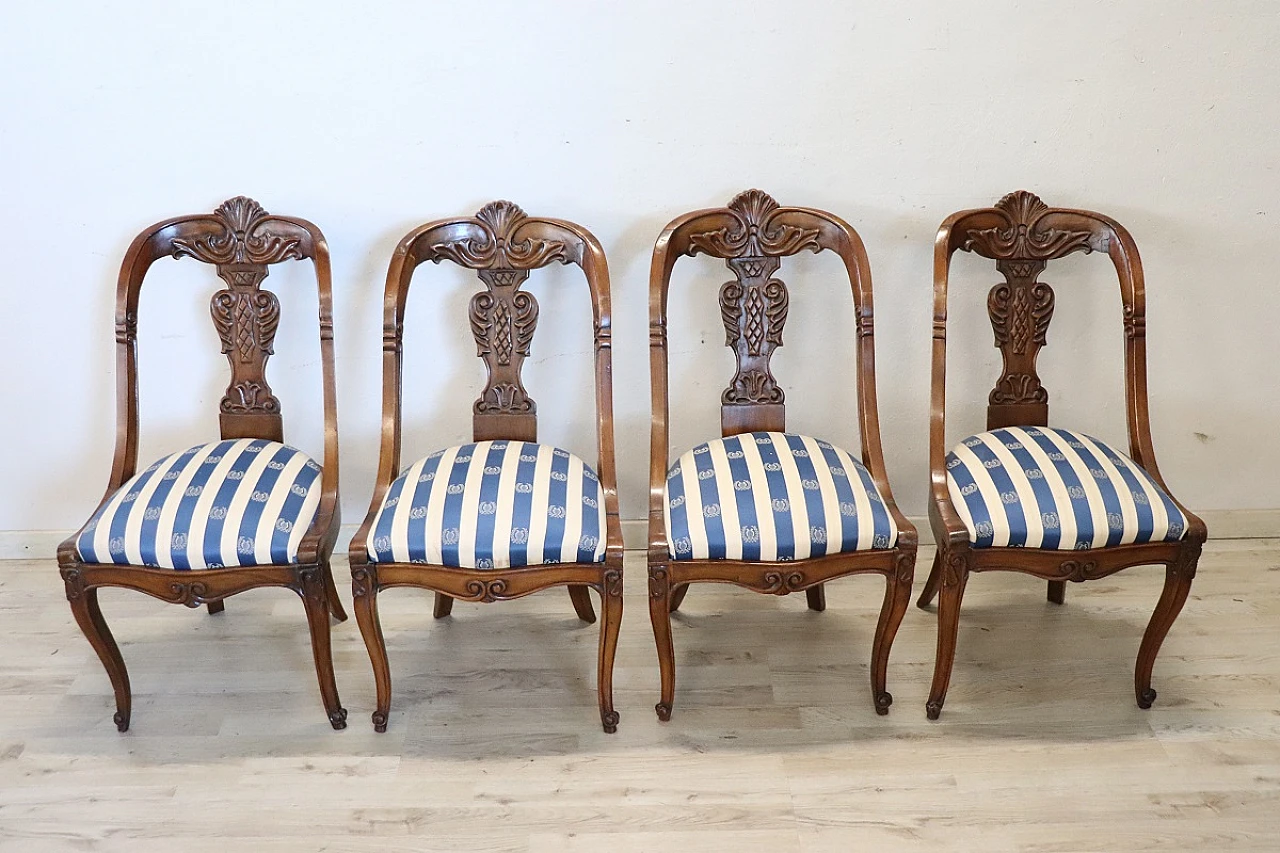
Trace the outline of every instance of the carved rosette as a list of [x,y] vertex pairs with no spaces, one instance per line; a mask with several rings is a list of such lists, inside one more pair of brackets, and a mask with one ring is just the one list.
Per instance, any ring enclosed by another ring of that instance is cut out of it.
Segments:
[[532,295],[520,290],[530,271],[557,261],[565,265],[575,260],[571,248],[563,241],[540,238],[524,232],[532,222],[520,207],[508,201],[496,201],[483,207],[470,222],[476,229],[476,235],[463,239],[443,241],[430,245],[429,257],[436,262],[447,259],[477,271],[487,290],[472,297],[469,308],[469,319],[478,354],[485,362],[488,372],[487,384],[474,405],[475,414],[536,414],[536,405],[524,388],[521,377],[522,364],[529,355],[538,317],[538,303]]
[[996,345],[1002,352],[1003,370],[989,397],[991,405],[1048,405],[1048,396],[1035,369],[1039,349],[1046,345],[1046,334],[1053,315],[1055,296],[1050,285],[1036,281],[1048,261],[1078,251],[1092,252],[1092,232],[1055,228],[1040,221],[1052,210],[1031,192],[1017,191],[1002,198],[993,209],[1006,220],[1006,226],[969,230],[960,248],[995,260],[1006,281],[993,287],[988,296],[988,308]]
[[228,414],[279,414],[279,404],[265,378],[265,363],[273,351],[273,344],[279,320],[280,306],[275,294],[259,289],[268,274],[268,265],[290,259],[302,259],[304,255],[299,237],[292,229],[285,230],[254,200],[240,195],[225,202],[212,214],[212,221],[221,230],[173,239],[173,257],[188,256],[217,266],[217,273],[228,286],[213,296],[210,305],[212,319],[231,367],[232,379],[220,404],[221,411]]

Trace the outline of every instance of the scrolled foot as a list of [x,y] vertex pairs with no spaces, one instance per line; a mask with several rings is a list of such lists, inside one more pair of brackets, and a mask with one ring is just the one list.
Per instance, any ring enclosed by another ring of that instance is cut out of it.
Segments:
[[1157,693],[1154,689],[1146,688],[1137,699],[1137,703],[1140,708],[1145,710],[1151,708],[1153,703],[1157,696]]
[[615,711],[611,711],[602,715],[602,723],[604,732],[608,734],[612,734],[616,733],[618,723],[620,719],[620,714]]
[[348,712],[343,708],[339,708],[329,714],[329,720],[334,730],[342,730],[346,728]]
[[892,704],[893,700],[892,694],[887,691],[881,691],[875,697],[875,706],[877,715],[887,715],[889,709]]
[[374,712],[372,715],[372,721],[376,732],[381,733],[386,733],[388,722],[387,714],[380,712]]
[[937,720],[940,716],[943,704],[941,701],[931,701],[926,704],[927,719],[932,720]]
[[118,732],[125,732],[129,729],[130,721],[129,716],[120,712],[116,712],[113,717],[114,722],[117,727]]
[[671,717],[672,709],[670,705],[665,703],[660,702],[655,705],[655,710],[660,721],[664,722],[669,721]]

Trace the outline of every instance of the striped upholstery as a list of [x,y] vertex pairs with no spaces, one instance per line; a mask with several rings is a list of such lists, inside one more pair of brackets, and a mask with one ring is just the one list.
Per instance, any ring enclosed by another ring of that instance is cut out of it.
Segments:
[[422,563],[464,568],[495,569],[566,562],[603,562],[605,551],[605,510],[603,489],[595,472],[580,458],[564,450],[529,442],[498,440],[446,448],[412,464],[390,486],[366,543],[370,562]]
[[715,440],[698,446],[682,455],[668,473],[664,512],[671,556],[677,560],[710,559],[781,561],[895,546],[898,531],[867,469],[844,450],[808,436],[774,432],[756,432]]
[[320,500],[320,466],[304,453],[280,443],[261,439],[240,439],[204,444],[164,457],[130,479],[93,516],[76,542],[81,561],[90,564],[128,564],[186,570],[235,566],[295,563],[300,542],[315,518]]
[[1012,427],[979,434],[963,440],[947,457],[949,495],[967,528],[974,547],[1021,546],[1057,550],[1109,547],[1122,544],[1181,540],[1187,528],[1187,519],[1165,491],[1132,460],[1097,439],[1075,432],[1045,427]]

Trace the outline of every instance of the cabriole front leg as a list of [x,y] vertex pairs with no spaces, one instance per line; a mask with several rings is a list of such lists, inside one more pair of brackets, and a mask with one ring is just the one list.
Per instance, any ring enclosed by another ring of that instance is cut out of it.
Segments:
[[871,684],[876,713],[886,715],[894,699],[887,689],[887,668],[893,642],[908,607],[913,580],[915,553],[899,554],[893,572],[886,574],[886,590],[874,637],[871,667]]
[[371,720],[377,732],[385,732],[387,728],[391,698],[391,680],[388,657],[377,607],[377,596],[379,588],[375,566],[357,566],[352,569],[352,584],[355,615],[370,658],[376,685],[376,706]]
[[612,679],[623,608],[623,573],[620,567],[609,569],[605,572],[601,592],[601,619],[597,685],[600,714],[604,731],[611,734],[616,732],[620,716],[614,708],[613,699]]
[[75,620],[97,654],[107,672],[113,688],[117,709],[113,719],[120,733],[129,729],[131,714],[131,690],[127,671],[121,654],[100,610],[97,588],[86,588],[81,571],[75,568],[66,568],[62,570],[67,596]]
[[1183,608],[1197,570],[1198,561],[1202,547],[1200,543],[1193,543],[1185,546],[1176,561],[1167,566],[1165,582],[1158,602],[1143,637],[1138,655],[1135,673],[1135,694],[1137,703],[1141,709],[1149,709],[1158,694],[1151,687],[1151,678],[1155,660],[1166,636]]
[[664,564],[649,566],[649,604],[650,616],[655,638],[661,679],[660,700],[654,708],[660,720],[668,721],[671,716],[674,698],[675,678],[675,665],[670,616],[671,604],[671,587],[668,569]]
[[938,625],[937,648],[934,675],[929,698],[926,705],[927,716],[931,721],[939,718],[950,682],[958,638],[958,627],[961,603],[968,576],[968,565],[967,552],[940,552],[936,567],[940,565],[940,592],[938,608]]
[[330,620],[331,606],[327,592],[323,565],[299,567],[298,574],[299,589],[307,615],[314,661],[322,699],[329,720],[335,731],[346,728],[347,712],[341,705],[337,690],[331,651]]

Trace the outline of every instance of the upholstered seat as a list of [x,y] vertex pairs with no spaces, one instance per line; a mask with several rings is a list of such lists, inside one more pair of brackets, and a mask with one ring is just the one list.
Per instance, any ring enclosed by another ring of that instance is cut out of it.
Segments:
[[846,451],[810,436],[778,432],[754,432],[706,442],[683,454],[667,474],[665,512],[671,555],[675,560],[722,559],[757,561],[786,561],[856,551],[893,548],[898,531],[868,470]]
[[87,564],[125,564],[184,570],[259,565],[286,565],[296,562],[299,544],[315,518],[319,504],[321,467],[304,452],[274,441],[243,438],[199,445],[160,459],[123,484],[98,510],[75,542],[80,560]]
[[968,437],[946,456],[949,494],[975,548],[1011,546],[1063,550],[1109,547],[1123,544],[1181,540],[1187,531],[1187,519],[1166,492],[1133,460],[1096,438],[1067,430],[1044,427],[1009,427]]
[[368,537],[369,562],[423,563],[464,568],[493,569],[545,564],[603,562],[605,554],[605,494],[596,473],[580,458],[564,450],[532,442],[496,440],[446,448],[412,464],[391,484]]

